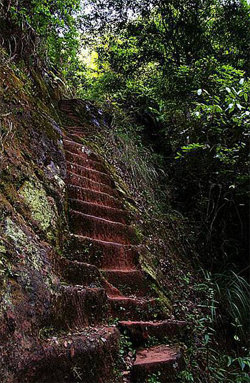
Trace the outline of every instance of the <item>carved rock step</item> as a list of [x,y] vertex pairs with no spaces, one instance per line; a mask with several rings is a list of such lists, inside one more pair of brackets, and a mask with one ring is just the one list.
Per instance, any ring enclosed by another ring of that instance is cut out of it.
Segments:
[[67,114],[69,119],[76,124],[82,123],[81,122],[81,121],[80,117],[75,116],[72,112],[68,112]]
[[66,282],[70,284],[80,285],[85,286],[94,285],[97,287],[102,287],[102,277],[97,267],[91,264],[86,263],[77,261],[72,261],[68,259],[64,258],[60,258],[55,261],[55,272],[60,275],[61,278]]
[[105,290],[102,288],[85,288],[75,285],[77,286],[61,286],[57,295],[53,298],[52,307],[53,312],[52,317],[52,323],[58,328],[70,329],[81,328],[85,326],[92,325],[100,323],[107,318],[109,308],[107,296]]
[[100,268],[108,267],[114,269],[127,268],[136,269],[139,262],[139,255],[136,246],[125,245],[118,243],[92,239],[85,236],[73,235],[72,234],[68,247],[69,258],[77,260],[86,262],[94,265]]
[[82,235],[83,234],[87,236],[92,238],[97,239],[108,241],[117,241],[124,244],[136,243],[136,234],[133,228],[127,225],[115,222],[110,221],[100,218],[88,215],[72,210],[70,213],[71,230],[76,234]]
[[155,317],[159,316],[158,319],[162,319],[162,313],[159,308],[158,301],[152,298],[144,298],[121,296],[110,296],[109,294],[108,299],[111,306],[111,312],[113,317],[122,320],[150,320],[154,314]]
[[71,134],[72,132],[74,133],[75,131],[80,132],[84,134],[84,128],[85,127],[76,125],[74,126],[68,126],[64,127],[64,131],[65,135]]
[[99,192],[97,191],[76,186],[70,184],[69,186],[68,184],[68,192],[71,199],[76,199],[82,201],[90,202],[109,207],[119,209],[123,209],[123,205],[121,201],[118,199],[105,193]]
[[169,320],[162,321],[123,321],[119,322],[119,327],[122,332],[126,331],[130,337],[133,343],[137,346],[144,344],[150,337],[154,337],[160,341],[164,340],[164,338],[173,337],[179,335],[183,332],[186,327],[187,323],[185,321]]
[[91,160],[87,154],[85,153],[79,154],[71,153],[70,151],[66,150],[65,153],[66,156],[66,160],[74,164],[84,166],[87,168],[93,169],[97,171],[103,172],[103,173],[107,174],[107,170],[105,166],[101,163],[96,161]]
[[68,151],[75,154],[84,155],[88,157],[91,160],[101,163],[101,159],[94,153],[82,143],[82,144],[70,139],[65,138],[63,141],[64,143],[64,148]]
[[74,126],[70,126],[66,127],[66,131],[69,132],[74,132],[76,130],[80,130],[82,133],[84,130],[84,126],[80,125],[76,125]]
[[78,211],[82,213],[106,219],[110,221],[126,224],[130,223],[129,222],[129,215],[127,211],[120,209],[111,208],[107,206],[101,205],[99,205],[95,203],[88,202],[72,199],[70,199],[70,208],[76,211]]
[[83,331],[66,336],[56,337],[49,339],[45,342],[31,354],[20,373],[20,379],[14,380],[18,383],[30,382],[49,383],[76,383],[80,381],[83,383],[92,383],[115,382],[114,372],[115,362],[119,351],[119,331],[113,327],[98,327],[96,328],[87,328]]
[[80,131],[71,132],[73,133],[68,133],[65,135],[63,136],[65,136],[70,140],[72,140],[76,142],[76,143],[80,143],[80,144],[82,143],[82,139],[86,136],[86,133],[83,133],[83,132],[79,130]]
[[115,269],[106,269],[106,268],[102,270],[104,275],[108,282],[118,289],[124,294],[132,295],[135,294],[138,296],[148,296],[152,295],[152,293],[145,278],[144,274],[140,270],[126,269],[121,270]]
[[[104,166],[102,167],[106,170],[105,166],[103,165],[103,161],[99,160],[97,156],[91,151],[86,148],[85,146],[78,143],[74,141],[67,140],[66,142],[64,139],[64,146],[66,159],[70,162],[74,163],[78,163],[78,161],[81,166],[81,162],[89,162],[89,166],[87,167],[93,167],[93,169],[95,165],[100,166]],[[82,151],[78,150],[77,152],[76,147],[78,147],[82,148]],[[84,163],[83,164],[85,167]]]
[[112,187],[102,183],[93,181],[88,178],[80,176],[77,174],[68,171],[67,176],[67,183],[75,186],[79,186],[85,188],[85,189],[89,189],[104,193],[113,196],[118,197],[118,192],[113,188]]
[[67,134],[68,133],[69,133],[77,131],[84,133],[85,133],[85,126],[81,125],[74,125],[76,126],[72,126],[66,127]]
[[159,380],[163,383],[170,382],[174,382],[175,377],[178,372],[183,364],[182,358],[180,350],[176,347],[172,347],[164,345],[156,346],[150,348],[137,351],[136,358],[131,370],[131,381],[134,383],[140,383],[145,382],[147,378],[151,375],[160,373]]
[[102,183],[108,185],[112,187],[114,184],[113,180],[111,178],[108,174],[100,172],[96,170],[88,168],[87,167],[71,163],[72,162],[67,161],[66,163],[67,167],[67,170],[76,174],[80,176],[88,178],[93,181],[95,182]]

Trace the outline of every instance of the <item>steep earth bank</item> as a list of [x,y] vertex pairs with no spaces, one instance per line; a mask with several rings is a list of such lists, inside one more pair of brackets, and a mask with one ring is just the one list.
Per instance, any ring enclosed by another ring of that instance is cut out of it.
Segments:
[[[104,117],[80,101],[74,100],[59,103],[61,111],[57,108],[56,92],[39,72],[31,74],[9,63],[7,57],[1,52],[0,85],[1,98],[0,107],[1,128],[0,137],[0,281],[1,296],[0,307],[0,380],[7,383],[22,382],[62,382],[111,383],[122,381],[146,382],[147,378],[156,374],[162,382],[168,379],[174,382],[176,374],[183,364],[180,346],[169,345],[169,338],[182,336],[186,326],[182,316],[174,317],[174,299],[178,299],[177,289],[172,296],[166,289],[168,277],[164,273],[172,262],[160,266],[153,263],[155,255],[141,245],[146,241],[136,220],[138,216],[124,184],[112,166],[96,151],[91,148],[91,137],[96,125],[105,124]],[[174,265],[178,269],[177,257]]]

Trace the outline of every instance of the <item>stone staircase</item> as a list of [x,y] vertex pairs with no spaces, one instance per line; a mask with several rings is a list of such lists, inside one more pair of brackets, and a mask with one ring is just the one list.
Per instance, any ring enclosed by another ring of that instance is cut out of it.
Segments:
[[[65,102],[63,110],[77,126],[68,127],[64,136],[64,144],[67,166],[67,182],[69,222],[71,234],[65,246],[65,254],[53,260],[54,271],[59,276],[60,280],[51,302],[52,309],[45,328],[52,328],[52,333],[43,334],[41,342],[25,358],[26,362],[19,363],[16,383],[146,383],[155,373],[161,383],[175,383],[178,371],[182,368],[183,360],[179,347],[166,345],[166,339],[177,337],[181,335],[186,326],[185,322],[168,319],[139,264],[139,240],[131,221],[131,214],[125,207],[123,198],[114,183],[113,178],[101,157],[83,145],[82,140],[87,129],[81,125],[69,106],[69,102]],[[119,357],[121,350],[120,338],[122,333],[130,341],[136,351],[135,356],[131,355],[126,358],[127,364],[122,366]]]
[[[118,321],[118,328],[121,333],[127,333],[137,351],[130,371],[124,372],[124,382],[145,383],[148,377],[155,373],[160,373],[159,378],[161,382],[174,382],[177,373],[182,365],[182,356],[179,348],[163,344],[166,337],[178,336],[185,326],[184,322],[167,319],[151,289],[149,283],[139,265],[137,248],[138,240],[135,230],[131,224],[130,214],[124,206],[123,200],[115,186],[111,175],[101,158],[83,145],[81,140],[84,136],[83,126],[68,127],[64,139],[64,143],[67,165],[67,182],[69,206],[69,218],[71,233],[71,238],[68,248],[69,259],[61,267],[65,280],[81,286],[68,286],[63,292],[64,299],[57,298],[55,306],[60,308],[56,312],[65,312],[65,318],[57,318],[58,322],[68,323],[69,328],[75,327],[79,328],[107,322],[107,318],[112,318]],[[116,381],[104,374],[94,382],[112,383]],[[151,347],[145,347],[146,342],[152,337],[158,341],[156,345]],[[113,327],[106,327],[107,336],[113,336],[117,330]],[[97,332],[103,331],[103,327],[97,327]]]

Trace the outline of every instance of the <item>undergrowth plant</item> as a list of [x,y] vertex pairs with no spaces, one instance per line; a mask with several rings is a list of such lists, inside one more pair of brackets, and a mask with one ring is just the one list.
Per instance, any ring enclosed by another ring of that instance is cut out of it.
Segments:
[[161,372],[159,370],[159,372],[152,374],[148,377],[147,382],[148,383],[160,383]]
[[[234,273],[222,283],[223,275],[211,275],[211,273],[204,272],[205,279],[204,283],[197,284],[195,288],[203,298],[199,312],[188,314],[188,320],[193,323],[193,340],[186,347],[185,357],[186,369],[179,374],[179,382],[212,383],[236,383],[250,382],[249,372],[250,362],[250,355],[248,349],[246,319],[238,314],[242,312],[241,305],[246,304],[245,310],[249,312],[249,287],[245,281]],[[224,342],[226,335],[226,331],[234,331],[234,345],[229,345]],[[225,320],[225,316],[230,320],[228,324]],[[225,329],[227,327],[231,325],[231,328]]]
[[117,105],[113,104],[108,107],[104,107],[109,114],[113,116],[109,127],[103,128],[99,135],[92,138],[97,142],[107,160],[113,164],[120,176],[124,179],[137,203],[139,209],[151,215],[155,215],[163,213],[164,207],[167,203],[167,190],[161,187],[161,180],[167,176],[163,168],[162,156],[153,152],[152,148],[144,143],[141,136],[141,127],[134,122],[129,113],[125,112]]

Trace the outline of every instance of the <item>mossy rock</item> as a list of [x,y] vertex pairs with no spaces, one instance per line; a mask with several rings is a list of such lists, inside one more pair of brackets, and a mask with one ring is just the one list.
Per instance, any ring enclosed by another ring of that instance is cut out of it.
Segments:
[[32,181],[26,181],[19,190],[19,194],[23,197],[30,210],[32,218],[37,221],[39,226],[42,230],[47,232],[47,236],[50,238],[54,231],[55,231],[58,215],[57,209],[54,200],[50,197],[47,196],[46,192],[40,182],[36,180]]

